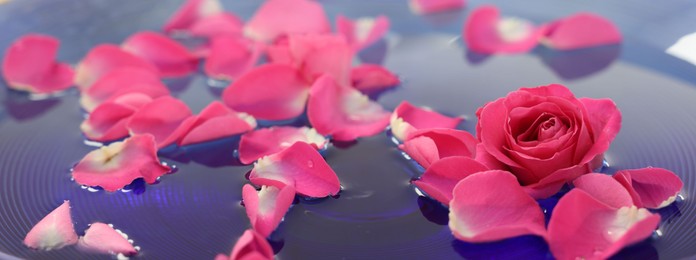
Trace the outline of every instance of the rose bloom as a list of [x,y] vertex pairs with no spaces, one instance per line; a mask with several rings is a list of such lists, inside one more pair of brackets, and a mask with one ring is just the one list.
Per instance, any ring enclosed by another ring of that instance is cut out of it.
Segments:
[[477,136],[480,142],[477,147],[476,159],[493,169],[507,170],[513,173],[524,188],[534,198],[546,198],[558,192],[564,184],[583,174],[591,172],[602,165],[603,155],[618,132],[621,124],[621,115],[614,102],[609,99],[576,98],[565,86],[555,84],[533,88],[524,88],[511,92],[507,96],[488,103],[478,110]]

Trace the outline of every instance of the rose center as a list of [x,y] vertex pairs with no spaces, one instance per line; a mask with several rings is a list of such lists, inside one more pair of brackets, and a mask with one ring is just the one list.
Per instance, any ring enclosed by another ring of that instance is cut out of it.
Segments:
[[558,138],[560,134],[561,136],[567,130],[567,126],[561,122],[559,120],[556,116],[553,116],[548,118],[539,125],[537,135],[537,141],[541,141]]

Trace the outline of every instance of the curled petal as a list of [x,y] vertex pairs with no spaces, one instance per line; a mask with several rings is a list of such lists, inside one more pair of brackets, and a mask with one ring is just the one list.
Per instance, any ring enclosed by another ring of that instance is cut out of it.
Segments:
[[394,74],[382,66],[371,64],[363,64],[359,66],[352,68],[351,73],[352,86],[357,89],[363,92],[380,90],[396,86],[396,85],[401,84],[399,78]]
[[392,133],[398,140],[406,140],[410,134],[419,129],[438,128],[455,128],[463,119],[458,117],[456,118],[448,117],[434,111],[414,106],[407,101],[403,101],[393,112],[390,119],[390,125]]
[[99,79],[92,85],[88,88],[84,89],[80,98],[80,102],[82,106],[86,111],[90,112],[100,104],[108,100],[112,100],[119,96],[131,93],[141,93],[153,98],[169,95],[170,91],[160,80],[158,76],[150,71],[135,67],[124,67],[115,69],[109,72]]
[[112,141],[127,137],[129,133],[126,126],[131,116],[136,112],[138,108],[152,101],[152,98],[142,93],[131,93],[122,96],[112,101],[103,103],[93,110],[82,123],[80,128],[87,138],[94,141],[103,142]]
[[325,75],[316,80],[311,89],[307,112],[310,123],[315,127],[320,134],[325,135],[331,135],[334,140],[343,141],[350,141],[360,137],[370,136],[381,132],[385,129],[389,122],[390,113],[386,111],[377,103],[370,100],[367,96],[363,95],[358,91],[352,88],[340,86],[330,75]]
[[546,233],[543,213],[534,199],[527,195],[519,185],[515,176],[508,172],[497,170],[492,170],[473,174],[463,179],[455,186],[452,199],[450,203],[449,226],[456,238],[469,242],[489,242],[529,234],[545,237]]
[[223,12],[218,14],[208,16],[196,22],[190,29],[189,33],[194,36],[210,38],[218,36],[230,36],[241,37],[243,33],[243,20],[232,14]]
[[66,200],[58,207],[52,211],[37,223],[27,234],[23,243],[27,246],[34,249],[47,250],[59,249],[65,246],[77,243],[78,237],[75,231],[70,211],[70,203]]
[[295,192],[293,187],[288,185],[281,188],[270,186],[262,186],[259,192],[253,186],[246,184],[243,188],[243,200],[247,215],[254,230],[264,237],[268,237],[278,226],[294,200]]
[[326,33],[330,32],[330,24],[322,6],[319,2],[308,0],[271,0],[264,3],[247,23],[244,29],[244,33],[246,36],[259,41],[270,42],[281,36],[293,34],[318,33]]
[[158,68],[161,76],[166,77],[178,77],[187,75],[195,71],[198,65],[198,58],[185,47],[177,42],[163,35],[154,32],[144,31],[135,34],[126,39],[121,46],[124,50],[152,63]]
[[92,151],[85,156],[73,169],[72,176],[78,184],[92,186],[99,186],[103,188],[107,191],[115,191],[129,184],[135,179],[142,178],[149,184],[156,182],[159,177],[170,171],[169,167],[162,165],[157,157],[154,138],[150,135],[137,135],[126,139],[121,142],[116,142]]
[[253,68],[259,59],[262,52],[262,46],[257,43],[255,44],[244,39],[232,36],[216,36],[211,40],[210,47],[210,53],[205,63],[204,70],[208,76],[218,79],[232,80],[237,78]]
[[2,73],[10,88],[40,94],[51,93],[61,91],[70,87],[73,83],[74,70],[68,65],[56,62],[56,54],[60,44],[59,40],[51,36],[36,34],[29,34],[23,36],[12,43],[6,51],[2,62]]
[[499,11],[495,6],[487,5],[475,9],[468,17],[464,27],[463,37],[469,49],[473,51],[486,54],[503,53],[520,53],[529,51],[536,46],[543,32],[528,21],[517,18],[500,18]]
[[137,250],[135,248],[128,240],[127,235],[118,230],[115,229],[110,225],[98,222],[90,224],[89,228],[85,231],[85,235],[80,238],[78,245],[80,248],[91,251],[108,254],[122,254],[127,256],[131,256],[137,254]]
[[169,33],[176,31],[185,31],[189,29],[202,19],[221,13],[223,9],[218,0],[187,0],[169,19],[165,24],[163,28],[164,32]]
[[424,129],[413,132],[409,138],[402,144],[398,147],[426,169],[436,161],[446,157],[457,156],[464,156],[473,158],[476,153],[476,147],[478,142],[475,137],[466,131],[451,129]]
[[313,128],[303,127],[278,126],[276,127],[264,128],[244,134],[241,138],[239,146],[239,158],[242,163],[249,164],[261,158],[281,151],[289,147],[296,142],[304,142],[310,144],[316,149],[320,149],[324,147],[328,141]]
[[622,39],[621,33],[613,23],[605,18],[595,14],[589,13],[579,13],[568,17],[560,19],[544,26],[542,42],[550,47],[561,50],[568,50],[620,43]]
[[189,131],[185,133],[178,143],[181,146],[209,141],[235,135],[249,131],[255,128],[257,124],[255,119],[247,114],[234,111],[228,108],[223,104],[218,101],[214,101],[201,111],[199,115],[195,117],[195,119]]
[[573,189],[562,197],[554,209],[548,227],[548,240],[551,252],[557,259],[605,259],[618,252],[621,248],[648,238],[659,224],[660,216],[649,212],[645,209],[639,209],[634,206],[624,207],[617,209],[599,201],[581,189]]
[[156,75],[160,75],[159,70],[151,63],[123,50],[118,46],[110,44],[102,44],[91,49],[78,65],[76,69],[75,84],[81,89],[86,89],[103,76],[115,69],[127,67],[133,67],[148,71]]
[[266,239],[255,231],[251,229],[245,231],[241,237],[237,241],[232,250],[230,257],[220,254],[216,256],[216,260],[230,259],[231,260],[274,260],[274,254],[272,248]]
[[573,185],[577,188],[582,190],[593,197],[597,200],[613,207],[617,208],[633,206],[633,202],[631,196],[625,188],[617,181],[608,175],[595,173],[589,173],[591,174],[586,174],[579,177],[573,181]]
[[281,187],[285,185],[294,186],[296,192],[301,195],[311,197],[325,197],[331,195],[336,195],[340,190],[340,183],[336,174],[330,167],[314,147],[309,144],[302,142],[297,142],[288,148],[280,152],[260,159],[255,163],[254,167],[249,176],[250,181],[256,185],[263,186],[263,185]]
[[195,121],[191,111],[185,103],[175,98],[169,96],[165,96],[156,99],[142,107],[133,115],[127,125],[129,130],[132,135],[145,134],[151,134],[155,139],[158,148],[163,148],[179,140],[191,128]]
[[679,177],[671,171],[661,168],[654,168],[651,167],[647,168],[627,170],[618,171],[613,177],[628,190],[635,206],[656,209],[665,207],[675,201],[679,191],[683,188],[683,183]]
[[290,119],[298,116],[303,113],[309,92],[309,85],[300,75],[296,69],[289,65],[283,64],[268,64],[257,67],[251,70],[232,83],[222,94],[222,98],[225,104],[235,110],[247,113],[259,119],[270,120],[281,120]]
[[462,156],[454,156],[439,160],[430,166],[418,180],[413,181],[413,184],[429,196],[445,205],[449,205],[452,198],[452,192],[457,183],[468,176],[475,173],[489,170],[487,167],[471,158]]
[[357,51],[369,46],[378,41],[386,34],[390,26],[390,22],[387,16],[381,15],[374,18],[366,17],[359,18],[354,21],[340,15],[336,19],[336,28],[337,32],[345,36],[349,44]]
[[409,0],[409,6],[412,12],[419,14],[428,14],[447,11],[454,10],[458,10],[464,8],[465,4],[465,0]]
[[350,83],[350,69],[354,52],[343,35],[317,34],[311,35],[292,35],[288,37],[289,47],[295,66],[299,68],[306,80],[311,83],[324,74],[328,74],[332,76],[342,85],[346,85]]

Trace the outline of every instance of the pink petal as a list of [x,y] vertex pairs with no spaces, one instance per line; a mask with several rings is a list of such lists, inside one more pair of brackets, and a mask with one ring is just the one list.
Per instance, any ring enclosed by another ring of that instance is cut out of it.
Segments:
[[243,33],[243,21],[239,18],[232,14],[223,12],[205,17],[199,20],[190,27],[189,34],[194,36],[210,38],[218,36],[228,36],[241,37]]
[[119,231],[114,229],[111,225],[104,224],[99,222],[91,223],[89,228],[85,231],[85,235],[80,238],[78,245],[80,248],[91,251],[108,254],[122,254],[127,256],[131,256],[137,254],[137,251],[134,247],[128,240],[126,235]]
[[553,48],[561,50],[568,50],[592,47],[602,45],[617,44],[622,41],[622,37],[618,28],[609,20],[598,15],[590,13],[579,13],[568,17],[560,19],[544,26],[544,34],[543,42]]
[[113,101],[103,103],[90,113],[80,126],[80,128],[87,138],[94,141],[104,142],[117,140],[128,136],[129,134],[127,127],[127,123],[132,115],[136,112],[138,108],[152,101],[152,98],[142,93],[132,93],[121,96]]
[[409,138],[399,147],[401,149],[422,166],[427,169],[436,161],[451,156],[460,156],[473,157],[476,153],[476,147],[478,142],[475,137],[466,131],[451,129],[424,129],[413,132]]
[[205,73],[212,78],[230,80],[236,79],[254,67],[258,60],[262,52],[262,45],[250,42],[245,39],[232,36],[216,36],[211,41],[210,52],[204,66]]
[[191,111],[185,103],[175,98],[169,96],[165,96],[156,99],[142,107],[132,116],[127,126],[132,135],[143,134],[150,134],[154,136],[158,148],[163,148],[179,140],[191,128],[195,121]]
[[351,69],[351,76],[352,86],[362,92],[374,91],[393,87],[400,84],[399,78],[394,74],[382,66],[371,64],[363,64],[359,66]]
[[290,50],[289,43],[287,37],[282,37],[277,39],[274,43],[265,47],[267,57],[271,63],[279,63],[286,64],[294,66],[295,61]]
[[270,42],[281,36],[293,34],[316,33],[328,33],[331,29],[330,23],[321,4],[315,1],[307,0],[271,0],[264,3],[247,23],[244,29],[245,35],[251,38],[259,41]]
[[289,185],[280,188],[272,186],[262,186],[259,192],[253,186],[246,184],[243,188],[243,200],[247,215],[249,218],[252,226],[261,236],[268,237],[276,229],[289,209],[294,199],[295,191],[293,187]]
[[249,164],[261,158],[281,151],[289,147],[296,142],[304,142],[310,144],[316,149],[320,149],[324,147],[328,141],[314,129],[306,127],[276,126],[278,127],[273,127],[260,129],[244,134],[241,138],[239,146],[239,158],[242,163]]
[[70,211],[70,203],[66,199],[61,205],[49,213],[34,226],[27,234],[23,243],[27,246],[34,249],[47,250],[59,249],[65,246],[77,243],[78,237],[75,231]]
[[529,234],[545,237],[546,233],[543,214],[536,201],[528,195],[519,185],[515,176],[508,172],[497,170],[492,170],[473,174],[460,181],[455,187],[453,193],[453,198],[450,203],[450,217],[449,226],[456,238],[469,242],[489,242]]
[[413,181],[413,184],[429,196],[445,205],[449,205],[453,197],[452,192],[457,183],[468,176],[475,173],[489,170],[487,167],[471,158],[462,156],[454,156],[439,160],[430,166],[418,180]]
[[388,17],[381,15],[374,18],[367,17],[359,18],[354,21],[347,18],[339,14],[336,21],[336,27],[337,33],[344,35],[349,44],[357,51],[369,46],[378,41],[389,31],[390,24]]
[[590,173],[581,176],[573,181],[574,187],[584,191],[599,201],[616,208],[631,206],[633,206],[633,202],[631,196],[625,188],[617,181],[609,175],[594,173]]
[[167,33],[170,33],[176,31],[188,30],[198,22],[204,18],[218,14],[222,12],[222,7],[218,0],[189,0],[181,6],[169,19],[164,26],[163,30]]
[[646,168],[618,171],[613,177],[628,190],[636,206],[654,209],[665,207],[669,205],[676,200],[678,193],[683,188],[683,183],[679,177],[671,171],[661,168],[655,168],[650,167]]
[[620,130],[621,126],[622,116],[615,103],[610,99],[579,98],[578,100],[583,104],[587,112],[589,124],[595,137],[594,144],[582,159],[582,163],[588,163],[600,156],[608,149],[611,143]]
[[202,110],[196,118],[190,129],[181,139],[177,145],[182,146],[209,141],[235,135],[253,130],[256,126],[256,120],[252,117],[244,113],[239,113],[228,108],[218,100],[210,103],[207,107]]
[[298,67],[305,78],[309,82],[313,82],[322,75],[327,74],[332,76],[342,85],[348,85],[350,82],[350,70],[354,54],[354,51],[342,35],[318,34],[313,34],[309,35],[291,35],[288,37],[290,50],[295,66]]
[[135,67],[124,67],[114,69],[109,72],[99,79],[92,85],[88,88],[84,88],[80,98],[80,102],[82,106],[86,111],[90,112],[100,104],[104,102],[125,94],[134,93],[141,93],[153,98],[169,95],[170,91],[160,80],[158,75],[144,69]]
[[460,9],[464,8],[465,4],[465,0],[409,0],[409,6],[412,11],[417,14],[428,14],[447,11]]
[[617,209],[599,201],[581,189],[573,189],[562,197],[555,207],[548,226],[548,240],[551,251],[557,259],[605,259],[618,252],[621,248],[648,238],[659,224],[660,216],[649,212],[643,208],[639,209],[633,206]]
[[253,69],[236,80],[223,92],[222,98],[225,104],[237,111],[245,112],[259,119],[270,120],[281,120],[290,119],[299,116],[304,110],[309,92],[309,85],[300,75],[296,69],[289,65],[283,64],[266,64]]
[[458,117],[454,118],[445,116],[434,111],[414,106],[407,101],[402,101],[400,105],[395,109],[390,119],[390,125],[392,134],[399,140],[406,140],[407,137],[416,130],[432,128],[455,128],[463,119]]
[[103,76],[115,69],[127,67],[133,67],[145,70],[160,76],[159,70],[151,63],[134,55],[122,50],[120,47],[110,44],[102,44],[91,49],[76,68],[75,83],[81,89],[86,89]]
[[121,45],[124,50],[152,63],[159,69],[161,76],[166,77],[176,77],[185,76],[197,70],[198,62],[198,58],[181,44],[165,36],[154,32],[144,31],[132,35],[127,39]]
[[78,184],[92,186],[99,186],[110,192],[120,189],[129,184],[135,179],[142,178],[149,184],[156,182],[159,177],[169,172],[170,168],[161,164],[157,157],[154,137],[150,135],[137,135],[126,139],[121,142],[116,142],[92,151],[85,156],[73,169],[72,176]]
[[507,54],[528,52],[535,47],[543,31],[535,27],[530,22],[516,18],[507,18],[501,19],[497,7],[489,5],[484,5],[472,11],[467,20],[464,27],[463,36],[468,48],[473,51],[486,54],[503,53]]
[[312,145],[302,142],[297,142],[288,148],[278,153],[259,159],[255,164],[253,169],[250,174],[249,178],[252,183],[259,186],[272,186],[281,187],[285,185],[293,186],[298,194],[310,197],[324,197],[337,194],[340,190],[340,183],[336,174]]
[[241,237],[237,241],[233,249],[229,258],[223,255],[218,255],[216,259],[245,260],[274,260],[274,255],[273,251],[268,241],[254,230],[250,229],[245,231]]
[[64,90],[72,86],[73,82],[74,71],[69,65],[56,62],[56,54],[60,44],[59,40],[51,36],[36,34],[27,34],[16,40],[12,43],[6,51],[3,59],[2,70],[3,75],[10,88],[39,94],[50,93]]

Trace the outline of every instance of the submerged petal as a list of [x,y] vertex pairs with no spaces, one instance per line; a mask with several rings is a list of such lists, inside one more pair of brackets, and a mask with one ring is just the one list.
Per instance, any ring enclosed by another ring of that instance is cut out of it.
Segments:
[[274,127],[260,129],[244,134],[241,138],[239,146],[239,158],[242,163],[249,164],[261,158],[281,151],[289,147],[296,142],[304,142],[310,144],[316,149],[320,149],[324,147],[328,141],[313,128],[305,127],[278,126]]
[[253,130],[256,126],[256,120],[251,116],[247,114],[234,111],[228,108],[218,100],[210,103],[207,107],[203,109],[195,119],[189,131],[183,135],[178,144],[180,146],[204,142],[235,135]]
[[271,0],[265,2],[256,12],[252,18],[247,23],[244,30],[246,36],[259,41],[270,42],[281,36],[299,33],[299,34],[310,33],[328,33],[331,28],[328,18],[325,13],[321,3],[310,0]]
[[409,0],[409,6],[412,12],[419,14],[428,14],[447,11],[460,9],[464,8],[465,4],[465,0]]
[[78,65],[76,69],[75,84],[81,89],[85,89],[89,87],[100,78],[115,69],[127,67],[133,67],[148,71],[156,75],[161,76],[158,69],[151,63],[123,50],[118,46],[110,44],[101,44],[91,49]]
[[544,29],[542,42],[550,47],[561,50],[568,50],[592,47],[602,45],[617,44],[622,41],[622,37],[618,28],[609,20],[596,14],[588,13],[578,13],[567,17],[563,18],[545,25]]
[[262,236],[267,237],[275,230],[282,220],[284,216],[289,209],[294,199],[295,191],[292,186],[288,185],[281,188],[273,186],[262,186],[258,192],[253,186],[246,184],[243,188],[243,200],[247,215],[253,228]]
[[679,177],[674,173],[668,170],[661,168],[650,168],[635,169],[618,171],[613,177],[628,190],[636,206],[654,209],[665,207],[669,205],[676,200],[678,193],[683,188],[683,183]]
[[378,90],[394,87],[400,84],[399,78],[394,74],[382,66],[373,64],[362,64],[362,65],[352,68],[351,73],[351,79],[353,87],[363,92],[375,91]]
[[176,77],[185,76],[195,71],[198,66],[198,58],[181,44],[161,34],[148,31],[144,31],[132,35],[123,42],[121,46],[126,51],[132,54],[150,62],[156,66],[163,77]]
[[468,176],[475,173],[490,170],[485,166],[470,157],[458,156],[454,156],[439,160],[430,166],[418,180],[413,181],[414,185],[424,192],[430,197],[445,205],[449,205],[453,196],[452,192],[457,183]]
[[204,18],[218,14],[222,12],[222,7],[218,0],[187,0],[169,19],[165,24],[163,30],[168,33],[175,31],[185,31],[191,28],[195,24]]
[[389,30],[390,24],[388,17],[381,15],[374,18],[368,17],[362,17],[355,20],[351,20],[339,14],[336,21],[336,29],[338,33],[342,34],[353,48],[358,51],[373,44],[381,39],[387,32]]
[[65,246],[77,243],[78,237],[75,231],[70,211],[70,203],[66,199],[61,205],[48,214],[35,225],[27,234],[23,243],[27,246],[34,249],[47,250],[59,249]]
[[78,245],[80,248],[91,251],[108,254],[122,254],[127,256],[131,256],[137,254],[137,250],[135,248],[128,240],[125,234],[115,229],[110,225],[98,222],[90,224],[89,228],[85,231],[85,235],[80,238]]
[[399,140],[406,140],[410,134],[417,130],[433,128],[455,128],[463,119],[459,117],[454,118],[446,116],[431,110],[414,106],[407,101],[402,101],[400,105],[393,112],[390,119],[390,125],[392,134]]
[[150,71],[135,67],[124,67],[115,69],[109,72],[99,79],[92,85],[88,88],[82,90],[80,101],[81,105],[86,111],[90,112],[100,104],[106,101],[111,100],[119,96],[131,93],[141,93],[153,98],[169,95],[170,91],[160,80],[158,76]]
[[536,46],[541,36],[542,31],[529,22],[518,18],[505,18],[501,19],[498,8],[491,5],[486,5],[473,10],[467,19],[464,27],[463,36],[468,48],[473,51],[486,54],[503,53],[520,53],[529,51]]
[[232,80],[237,78],[253,68],[259,59],[262,52],[262,47],[260,44],[251,42],[243,38],[231,36],[217,36],[211,39],[210,48],[210,53],[205,63],[204,70],[207,75],[213,78],[219,79]]
[[424,129],[413,132],[403,144],[398,146],[417,162],[426,169],[436,161],[451,156],[464,156],[473,158],[476,153],[477,139],[472,135],[466,131],[453,129]]
[[151,134],[155,139],[158,148],[162,148],[178,141],[193,126],[195,119],[191,111],[185,103],[173,97],[165,96],[156,99],[142,107],[133,115],[127,125],[130,133],[134,135],[143,134]]
[[36,34],[27,34],[14,41],[5,52],[5,55],[2,61],[2,73],[5,80],[10,88],[40,94],[51,93],[61,91],[66,89],[73,85],[73,81],[74,71],[69,65],[57,62],[55,59],[60,44],[59,40],[51,36]]

